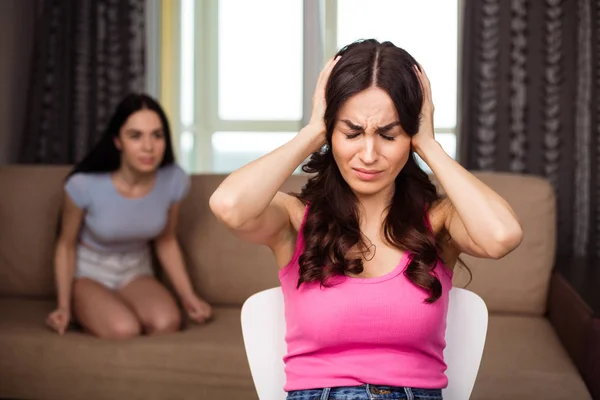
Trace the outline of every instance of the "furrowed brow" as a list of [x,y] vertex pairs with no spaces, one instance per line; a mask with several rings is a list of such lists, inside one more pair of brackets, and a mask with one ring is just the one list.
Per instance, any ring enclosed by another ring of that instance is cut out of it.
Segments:
[[377,133],[383,133],[387,132],[396,126],[400,125],[400,121],[396,121],[381,127],[377,127],[376,130]]
[[357,125],[352,122],[348,120],[345,119],[341,121],[344,122],[350,129],[358,131],[364,131],[364,127]]

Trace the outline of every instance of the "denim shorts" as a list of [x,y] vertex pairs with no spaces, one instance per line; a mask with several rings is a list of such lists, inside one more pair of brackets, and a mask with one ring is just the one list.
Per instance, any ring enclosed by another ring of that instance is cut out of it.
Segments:
[[285,400],[442,400],[442,389],[426,389],[395,387],[368,384],[359,386],[326,388],[290,391]]

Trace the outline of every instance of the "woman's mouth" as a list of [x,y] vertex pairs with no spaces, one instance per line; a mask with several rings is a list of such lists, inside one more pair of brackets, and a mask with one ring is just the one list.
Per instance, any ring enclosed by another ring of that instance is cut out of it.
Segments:
[[382,171],[359,168],[353,168],[353,170],[358,177],[359,179],[367,181],[373,180],[377,178],[381,175]]

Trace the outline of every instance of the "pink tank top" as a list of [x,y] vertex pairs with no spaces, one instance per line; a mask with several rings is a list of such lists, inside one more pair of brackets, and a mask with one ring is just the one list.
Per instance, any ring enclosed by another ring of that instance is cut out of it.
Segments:
[[304,249],[303,230],[304,220],[297,238],[295,252],[289,264],[278,272],[285,303],[287,353],[284,357],[286,378],[285,391],[370,384],[430,389],[441,389],[447,386],[446,367],[443,357],[449,291],[452,284],[452,272],[439,261],[434,271],[442,285],[442,296],[432,304],[424,303],[429,294],[408,280],[403,273],[409,262],[411,255],[405,252],[394,270],[382,276],[374,278],[359,278],[344,276],[336,276],[330,280],[331,286],[323,287],[318,282],[304,283],[297,289],[299,274],[299,257]]

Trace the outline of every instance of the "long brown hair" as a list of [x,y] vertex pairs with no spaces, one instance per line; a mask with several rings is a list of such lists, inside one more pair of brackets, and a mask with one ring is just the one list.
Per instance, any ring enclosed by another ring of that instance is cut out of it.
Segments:
[[[309,179],[298,196],[301,201],[311,206],[303,229],[305,248],[299,259],[300,275],[298,286],[305,282],[319,282],[327,286],[327,279],[334,275],[359,274],[363,271],[363,256],[350,257],[351,250],[356,248],[366,251],[369,247],[360,229],[358,207],[358,200],[342,176],[330,151],[315,152],[303,167],[303,171],[314,175]],[[412,137],[418,132],[423,96],[419,80],[412,68],[418,64],[411,55],[389,42],[380,43],[372,39],[355,42],[341,49],[337,54],[343,56],[332,71],[326,87],[326,109],[325,113],[326,137],[330,149],[332,145],[331,139],[338,112],[349,98],[370,87],[376,86],[386,91],[395,105],[403,131]],[[399,249],[413,253],[405,273],[408,280],[430,293],[427,302],[434,302],[441,296],[442,290],[440,281],[433,271],[438,260],[438,250],[435,238],[428,224],[427,211],[440,197],[428,176],[418,165],[412,149],[407,163],[395,180],[395,189],[384,224],[385,240]]]

